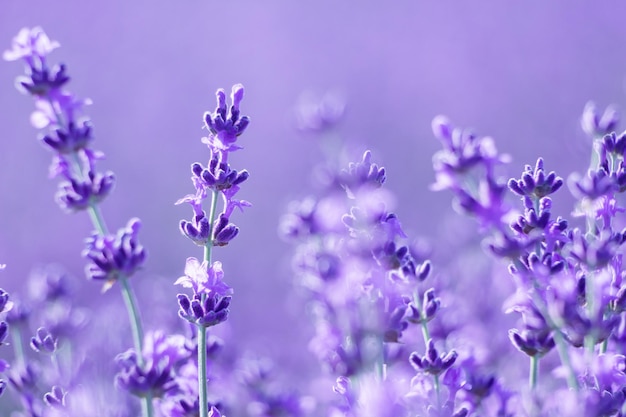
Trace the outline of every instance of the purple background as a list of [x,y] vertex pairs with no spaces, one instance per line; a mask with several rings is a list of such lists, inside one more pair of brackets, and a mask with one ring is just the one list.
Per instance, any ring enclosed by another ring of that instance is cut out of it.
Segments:
[[[51,56],[51,62],[66,62],[72,79],[70,90],[95,102],[87,111],[95,123],[96,147],[108,156],[99,167],[113,170],[119,179],[115,190],[102,207],[110,229],[121,227],[133,215],[145,222],[140,238],[151,254],[147,268],[134,278],[148,321],[153,324],[176,309],[171,283],[182,273],[186,256],[202,257],[202,251],[181,236],[176,225],[191,213],[188,207],[172,205],[178,198],[192,191],[188,166],[195,161],[207,162],[207,150],[200,142],[203,111],[214,109],[214,89],[240,82],[247,88],[243,109],[253,120],[241,142],[246,148],[231,157],[233,167],[249,169],[251,177],[240,193],[255,206],[232,219],[241,227],[240,238],[214,256],[223,261],[227,280],[236,290],[231,319],[234,334],[245,349],[291,355],[302,311],[290,295],[289,257],[291,250],[277,235],[278,219],[290,200],[310,194],[310,171],[322,156],[314,139],[304,138],[294,128],[293,110],[299,95],[307,89],[319,94],[337,89],[346,95],[349,108],[338,132],[350,143],[374,149],[374,158],[388,168],[388,188],[398,195],[398,214],[409,234],[436,240],[451,212],[449,194],[428,191],[432,179],[431,156],[440,147],[430,131],[430,120],[442,112],[461,126],[475,126],[478,133],[494,136],[500,149],[514,156],[507,172],[514,175],[540,155],[562,176],[586,169],[589,150],[577,120],[586,101],[593,98],[601,108],[610,103],[623,103],[626,48],[623,24],[626,5],[619,2],[426,2],[270,1],[226,2],[187,0],[158,2],[115,0],[105,2],[4,0],[0,1],[0,50],[6,49],[21,27],[39,25],[63,46]],[[22,72],[21,63],[0,63],[0,196],[0,261],[9,265],[0,277],[0,286],[18,293],[33,266],[60,261],[77,277],[82,275],[81,243],[91,229],[87,215],[64,215],[53,202],[56,183],[46,178],[51,155],[36,141],[37,133],[28,123],[33,101],[13,88],[14,78]],[[85,283],[83,294],[105,302],[120,303],[118,290],[99,297],[97,284]],[[560,209],[567,213],[571,202],[561,201]]]

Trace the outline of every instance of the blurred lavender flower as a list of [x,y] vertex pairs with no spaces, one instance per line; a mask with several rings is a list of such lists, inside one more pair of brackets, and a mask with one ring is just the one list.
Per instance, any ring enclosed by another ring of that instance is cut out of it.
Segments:
[[592,102],[588,102],[584,108],[581,119],[581,125],[582,129],[589,137],[594,138],[601,137],[614,131],[619,121],[619,115],[616,108],[612,106],[607,107],[602,114],[599,113],[596,105]]
[[56,351],[57,347],[57,341],[55,337],[51,335],[49,331],[46,328],[40,327],[37,331],[35,336],[30,339],[30,345],[33,350],[37,352],[43,352],[48,354],[52,354]]
[[296,127],[303,132],[321,132],[334,128],[344,115],[346,106],[345,98],[337,92],[333,91],[328,91],[320,98],[309,92],[302,93],[297,101],[295,108]]
[[161,332],[148,332],[146,336],[142,356],[145,363],[140,363],[136,352],[132,349],[117,356],[115,360],[120,370],[116,377],[116,384],[121,388],[137,396],[142,397],[150,396],[155,399],[162,396],[176,385],[175,378],[176,367],[189,358],[192,353],[186,348],[184,336],[168,336]]

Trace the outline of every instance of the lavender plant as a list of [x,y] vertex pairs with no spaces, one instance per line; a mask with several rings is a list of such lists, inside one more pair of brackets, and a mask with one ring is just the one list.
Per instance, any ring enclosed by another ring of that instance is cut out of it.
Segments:
[[[206,112],[204,116],[205,128],[209,131],[209,135],[201,140],[209,147],[210,157],[206,167],[197,162],[191,165],[192,176],[195,192],[178,200],[176,204],[189,203],[193,208],[193,217],[191,221],[183,220],[180,223],[181,232],[197,245],[203,247],[204,254],[202,262],[192,256],[186,260],[185,275],[179,278],[175,283],[192,289],[193,295],[191,299],[185,294],[178,294],[179,317],[195,325],[197,332],[199,415],[203,417],[210,415],[214,417],[220,416],[218,409],[209,404],[207,390],[207,329],[227,320],[232,290],[223,280],[224,273],[221,262],[212,260],[213,248],[227,245],[239,232],[239,228],[229,220],[235,208],[242,209],[251,205],[248,201],[235,199],[240,184],[250,176],[246,170],[238,171],[231,168],[228,162],[229,153],[242,148],[236,143],[237,139],[245,130],[251,120],[246,116],[241,116],[239,107],[244,95],[244,87],[239,84],[232,87],[231,106],[227,108],[225,91],[221,89],[217,91],[217,109],[212,113]],[[208,214],[203,208],[203,201],[210,195]],[[217,210],[220,197],[222,201],[222,212]]]
[[[134,217],[115,233],[109,232],[99,205],[112,192],[116,176],[98,168],[104,155],[93,148],[94,128],[82,109],[91,102],[66,90],[69,80],[65,65],[49,65],[48,55],[59,46],[39,28],[21,30],[3,59],[24,61],[27,72],[16,80],[18,89],[36,99],[31,124],[41,131],[41,143],[54,154],[50,176],[61,179],[54,199],[67,212],[87,211],[95,230],[85,241],[86,277],[102,284],[103,292],[119,286],[128,314],[134,347],[120,353],[98,340],[87,346],[76,336],[105,313],[81,307],[72,291],[72,277],[60,267],[48,266],[34,272],[29,293],[11,297],[0,288],[0,357],[0,396],[9,386],[14,395],[7,402],[12,417],[134,416],[153,417],[289,416],[376,417],[578,416],[611,417],[626,416],[626,288],[622,246],[626,242],[621,195],[626,189],[626,133],[617,134],[618,114],[612,106],[600,114],[594,104],[585,106],[580,124],[593,145],[588,171],[563,179],[540,157],[512,179],[502,175],[512,158],[497,151],[494,140],[453,126],[446,117],[435,117],[431,128],[443,147],[433,158],[435,180],[432,190],[452,190],[455,209],[476,219],[485,255],[459,242],[449,260],[415,243],[395,213],[397,198],[385,185],[389,171],[375,162],[372,151],[362,152],[355,162],[332,131],[344,113],[345,102],[329,94],[319,104],[302,101],[297,110],[299,129],[318,136],[327,153],[317,193],[292,203],[280,223],[280,234],[294,245],[293,262],[295,288],[312,324],[308,358],[321,363],[321,374],[302,396],[293,382],[287,386],[279,382],[279,364],[239,350],[209,329],[228,321],[233,290],[225,281],[224,265],[214,257],[214,248],[226,246],[240,234],[232,213],[252,205],[239,197],[240,186],[250,177],[247,171],[232,168],[229,160],[251,120],[240,112],[245,89],[239,84],[232,87],[229,103],[224,90],[217,90],[217,109],[203,115],[208,162],[191,164],[193,191],[175,203],[191,205],[192,217],[179,223],[180,232],[203,250],[203,257],[187,257],[182,276],[173,282],[189,291],[177,295],[178,322],[145,331],[130,280],[145,264],[147,252],[137,238],[142,222]],[[568,189],[577,201],[569,219],[553,213],[554,199]],[[92,355],[105,358],[106,366],[91,360]]]

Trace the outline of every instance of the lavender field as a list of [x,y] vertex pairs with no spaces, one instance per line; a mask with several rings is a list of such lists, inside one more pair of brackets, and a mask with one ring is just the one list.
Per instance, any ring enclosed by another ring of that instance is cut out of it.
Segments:
[[626,231],[626,137],[622,120],[626,96],[626,51],[621,20],[626,7],[617,1],[595,4],[532,1],[522,4],[395,2],[392,6],[374,2],[110,2],[101,3],[4,0],[0,5],[0,119],[4,128],[0,156],[0,416],[216,417],[221,416],[626,416],[626,285],[622,261]]

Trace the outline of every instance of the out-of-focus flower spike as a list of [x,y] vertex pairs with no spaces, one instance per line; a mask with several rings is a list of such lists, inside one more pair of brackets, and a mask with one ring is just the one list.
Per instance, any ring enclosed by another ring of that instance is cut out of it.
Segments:
[[581,118],[581,126],[584,132],[590,137],[595,138],[601,137],[614,131],[619,121],[619,114],[617,110],[614,106],[608,106],[602,114],[601,116],[594,102],[588,102],[585,106]]
[[31,338],[30,343],[31,348],[36,352],[41,352],[51,354],[55,352],[57,348],[57,340],[45,327],[40,327],[37,331],[35,336]]
[[42,60],[51,52],[60,46],[58,42],[50,40],[41,27],[36,27],[32,28],[25,28],[21,29],[17,36],[13,37],[12,48],[3,52],[3,59],[7,61],[13,61],[21,59],[25,60],[29,66],[34,67],[37,63],[34,59]]
[[60,409],[65,408],[66,404],[66,399],[67,393],[59,386],[53,386],[50,392],[47,392],[44,396],[44,402],[49,406],[53,408]]

